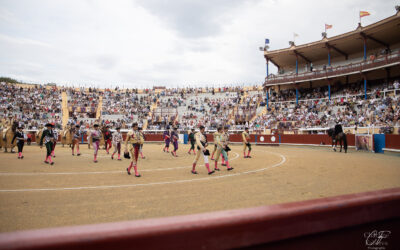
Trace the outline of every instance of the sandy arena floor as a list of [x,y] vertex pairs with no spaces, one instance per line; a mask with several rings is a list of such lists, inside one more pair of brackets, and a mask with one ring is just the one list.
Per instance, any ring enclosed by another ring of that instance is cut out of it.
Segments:
[[28,229],[119,221],[205,212],[288,202],[395,187],[400,187],[400,156],[351,151],[347,154],[334,152],[326,148],[283,146],[277,147],[253,146],[252,159],[243,159],[242,146],[231,146],[230,163],[235,169],[229,172],[221,166],[221,171],[208,176],[202,158],[197,168],[199,175],[190,174],[191,166],[194,156],[187,154],[188,147],[181,144],[177,159],[162,151],[162,144],[145,144],[144,151],[147,158],[139,161],[140,178],[127,175],[125,170],[129,163],[125,158],[121,161],[111,160],[104,150],[100,151],[98,164],[93,163],[93,151],[88,149],[86,145],[81,145],[82,155],[73,157],[69,148],[57,146],[54,166],[44,164],[45,150],[35,146],[24,146],[24,160],[18,160],[16,154],[0,153],[0,232]]

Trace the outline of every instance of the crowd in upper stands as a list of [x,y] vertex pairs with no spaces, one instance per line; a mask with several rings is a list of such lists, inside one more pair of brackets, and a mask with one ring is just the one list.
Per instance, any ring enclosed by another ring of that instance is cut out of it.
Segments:
[[[377,126],[384,128],[384,132],[390,132],[391,127],[400,125],[400,85],[398,80],[387,82],[373,82],[369,84],[368,99],[364,100],[364,90],[361,84],[334,84],[331,89],[330,101],[327,87],[320,87],[299,89],[298,96],[298,104],[296,104],[296,93],[295,89],[279,90],[270,90],[268,111],[266,105],[266,93],[259,87],[236,87],[216,89],[212,88],[184,88],[135,90],[107,89],[103,90],[94,88],[86,89],[47,87],[40,85],[24,86],[5,83],[0,83],[0,120],[12,116],[27,128],[32,129],[39,128],[48,122],[55,123],[60,126],[62,120],[61,93],[66,91],[68,98],[69,123],[73,124],[78,123],[89,128],[96,122],[97,109],[101,108],[101,122],[112,127],[120,126],[127,129],[132,122],[137,122],[148,129],[162,130],[167,126],[178,126],[185,130],[203,125],[212,130],[223,124],[231,125],[231,129],[242,129],[247,126],[258,130],[269,129],[294,130],[302,128],[323,127],[329,127],[340,121],[345,127],[352,126],[364,127]],[[101,96],[103,105],[99,108]]]
[[36,85],[31,88],[23,87],[13,84],[7,84],[3,82],[0,85],[0,120],[4,120],[6,118],[12,117],[17,120],[27,128],[36,129],[48,122],[60,124],[61,120],[61,96],[60,91],[56,87],[46,88],[40,85]]
[[99,96],[103,93],[97,89],[88,88],[90,89],[85,92],[83,88],[78,90],[71,88],[67,89],[68,101],[68,109],[72,116],[80,118],[86,118],[93,117],[97,110],[99,100]]
[[107,89],[104,93],[102,109],[102,116],[116,116],[117,118],[112,120],[114,121],[126,123],[131,123],[135,121],[146,119],[149,114],[152,104],[156,101],[156,97],[154,95],[146,94],[138,94],[136,90],[132,90],[122,91],[118,89],[112,91]]
[[[315,99],[315,96],[305,96],[297,105],[294,99],[289,97],[281,102],[271,102],[270,107],[268,112],[256,118],[251,125],[272,128],[290,130],[301,128],[324,127],[328,127],[332,126],[338,122],[342,123],[344,127],[350,127],[354,126],[363,127],[373,126],[380,127],[391,127],[400,125],[400,97],[399,80],[385,84],[377,84],[368,91],[368,98],[366,101],[361,84],[356,85],[354,84],[344,87],[332,94],[331,101],[327,99]],[[285,102],[290,100],[292,102]]]

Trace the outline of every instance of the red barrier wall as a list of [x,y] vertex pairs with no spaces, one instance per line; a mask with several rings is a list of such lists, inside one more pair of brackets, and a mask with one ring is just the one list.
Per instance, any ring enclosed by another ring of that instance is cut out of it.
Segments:
[[36,142],[36,140],[35,133],[30,133],[31,135],[31,142]]
[[[391,249],[398,249],[400,238],[396,234],[400,229],[400,188],[390,189],[282,204],[201,214],[102,224],[26,231],[7,233],[0,234],[0,249],[83,249],[87,250],[112,249],[226,249],[256,246],[262,245],[261,249],[273,246],[273,249],[289,249],[284,246],[291,245],[291,249],[366,249],[364,234],[376,230],[387,230],[394,233],[389,238],[385,238]],[[347,237],[348,242],[341,241],[337,238],[342,239]],[[349,234],[354,238],[348,238]]]
[[[313,135],[288,135],[282,134],[281,137],[281,143],[303,144],[321,144],[321,142],[326,145],[331,145],[332,141],[332,140],[328,135],[324,134],[318,135],[319,134]],[[355,144],[355,135],[353,134],[347,134],[347,139],[349,147],[350,146],[354,146]]]
[[[331,145],[331,138],[327,135],[324,134],[320,135],[289,135],[281,134],[281,143],[300,144],[321,144],[321,142],[326,145]],[[257,137],[257,143],[279,143],[279,135],[257,135],[252,134],[251,136],[250,142],[254,143],[256,140],[256,135]],[[385,139],[386,141],[386,148],[400,149],[400,135],[386,135]],[[163,141],[163,134],[145,134],[146,138],[146,141],[151,142],[159,141]],[[242,142],[242,134],[230,134],[230,142]],[[355,134],[347,134],[348,146],[355,146]],[[209,142],[213,142],[213,134],[207,134],[207,139]],[[270,141],[272,136],[276,138],[275,142]],[[259,141],[261,136],[265,137],[264,138],[264,142]],[[87,142],[87,135],[84,135],[84,142]],[[126,137],[126,133],[122,133],[124,141]],[[36,137],[32,136],[32,142],[35,142],[35,138]],[[60,135],[58,141],[62,140]]]
[[[263,143],[274,144],[278,144],[279,142],[279,135],[257,135],[257,143]],[[275,139],[275,141],[272,141],[271,138],[274,137]],[[264,139],[264,141],[261,141],[261,137],[265,138]]]
[[206,134],[207,140],[209,142],[214,142],[213,134]]
[[385,148],[398,149],[400,149],[400,135],[396,135],[386,134],[385,137]]
[[229,136],[230,143],[231,142],[240,142],[244,141],[242,139],[242,135],[240,134],[233,134]]
[[145,134],[146,140],[147,141],[164,141],[163,136],[162,134]]

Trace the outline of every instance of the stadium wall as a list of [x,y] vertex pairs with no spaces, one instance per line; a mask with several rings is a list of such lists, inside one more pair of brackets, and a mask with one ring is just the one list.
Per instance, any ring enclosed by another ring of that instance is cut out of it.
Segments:
[[[281,135],[280,136],[280,142],[283,144],[304,144],[325,145],[331,145],[332,141],[332,140],[328,135],[324,134],[318,135],[320,134],[310,135],[289,135],[283,134]],[[349,146],[355,146],[355,135],[353,134],[347,134],[347,141]]]
[[[331,145],[332,141],[328,135],[324,134],[288,134],[272,135],[268,135],[250,134],[250,143],[263,144],[291,144],[314,145]],[[390,134],[385,134],[385,148],[392,149],[400,149],[400,135]],[[146,142],[163,142],[163,134],[153,133],[151,134],[146,134]],[[242,134],[230,134],[230,142],[235,143],[242,143]],[[349,146],[355,146],[355,134],[347,134],[347,140]],[[213,138],[212,134],[207,134],[207,139],[209,142],[213,142]],[[87,137],[85,134],[82,142],[87,143]],[[123,139],[125,140],[127,132],[123,132]],[[36,137],[32,136],[32,142],[35,142],[35,138]],[[275,142],[270,139],[273,137],[275,137]],[[61,137],[60,135],[57,141],[60,141]],[[263,140],[260,138],[263,137]]]
[[392,149],[400,149],[400,135],[386,134],[385,137],[385,148]]

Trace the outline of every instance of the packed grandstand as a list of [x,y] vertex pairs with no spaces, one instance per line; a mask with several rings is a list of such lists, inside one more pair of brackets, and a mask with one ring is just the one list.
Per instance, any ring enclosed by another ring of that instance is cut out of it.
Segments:
[[[398,133],[400,110],[400,36],[392,36],[398,32],[400,21],[400,12],[394,15],[365,27],[359,26],[353,31],[330,38],[324,33],[322,40],[297,46],[292,41],[289,48],[272,51],[268,51],[268,47],[264,47],[264,56],[267,62],[267,75],[263,86],[224,87],[216,88],[175,88],[155,87],[151,89],[119,89],[80,88],[34,84],[24,84],[1,82],[0,119],[4,128],[6,120],[12,118],[28,129],[38,129],[48,122],[56,124],[60,129],[68,124],[80,124],[89,129],[96,121],[115,127],[129,128],[133,121],[148,130],[162,130],[169,125],[178,126],[182,131],[203,125],[209,130],[214,130],[221,124],[229,125],[232,130],[241,130],[248,126],[256,133],[270,133],[275,130],[285,133],[319,132],[340,122],[345,127],[370,127],[379,128],[381,133]],[[268,68],[270,61],[278,68],[278,74],[269,74]]]
[[[301,89],[297,105],[294,90],[271,91],[268,108],[266,104],[266,95],[261,87],[245,87],[213,89],[202,88],[194,89],[166,89],[161,91],[149,89],[143,91],[137,90],[81,89],[57,87],[45,87],[41,85],[25,86],[1,82],[0,89],[3,94],[0,105],[1,120],[4,121],[11,116],[17,121],[21,122],[26,129],[38,129],[48,122],[57,124],[61,130],[63,113],[62,108],[62,93],[67,92],[69,124],[79,123],[88,129],[98,120],[113,127],[129,128],[131,122],[137,122],[148,129],[153,130],[162,130],[169,124],[173,124],[184,130],[204,125],[210,130],[214,130],[220,124],[229,124],[234,131],[249,127],[259,131],[271,130],[275,129],[296,131],[300,129],[327,127],[332,126],[339,120],[347,127],[355,126],[364,127],[372,126],[385,128],[385,132],[393,132],[393,128],[400,126],[400,86],[399,79],[387,82],[381,81],[370,85],[367,92],[368,98],[364,100],[364,94],[360,84],[351,84],[336,90],[331,90],[331,101],[327,97],[327,90],[321,87],[305,89]],[[96,117],[96,109],[101,109],[101,115]],[[98,101],[101,96],[102,104]]]

